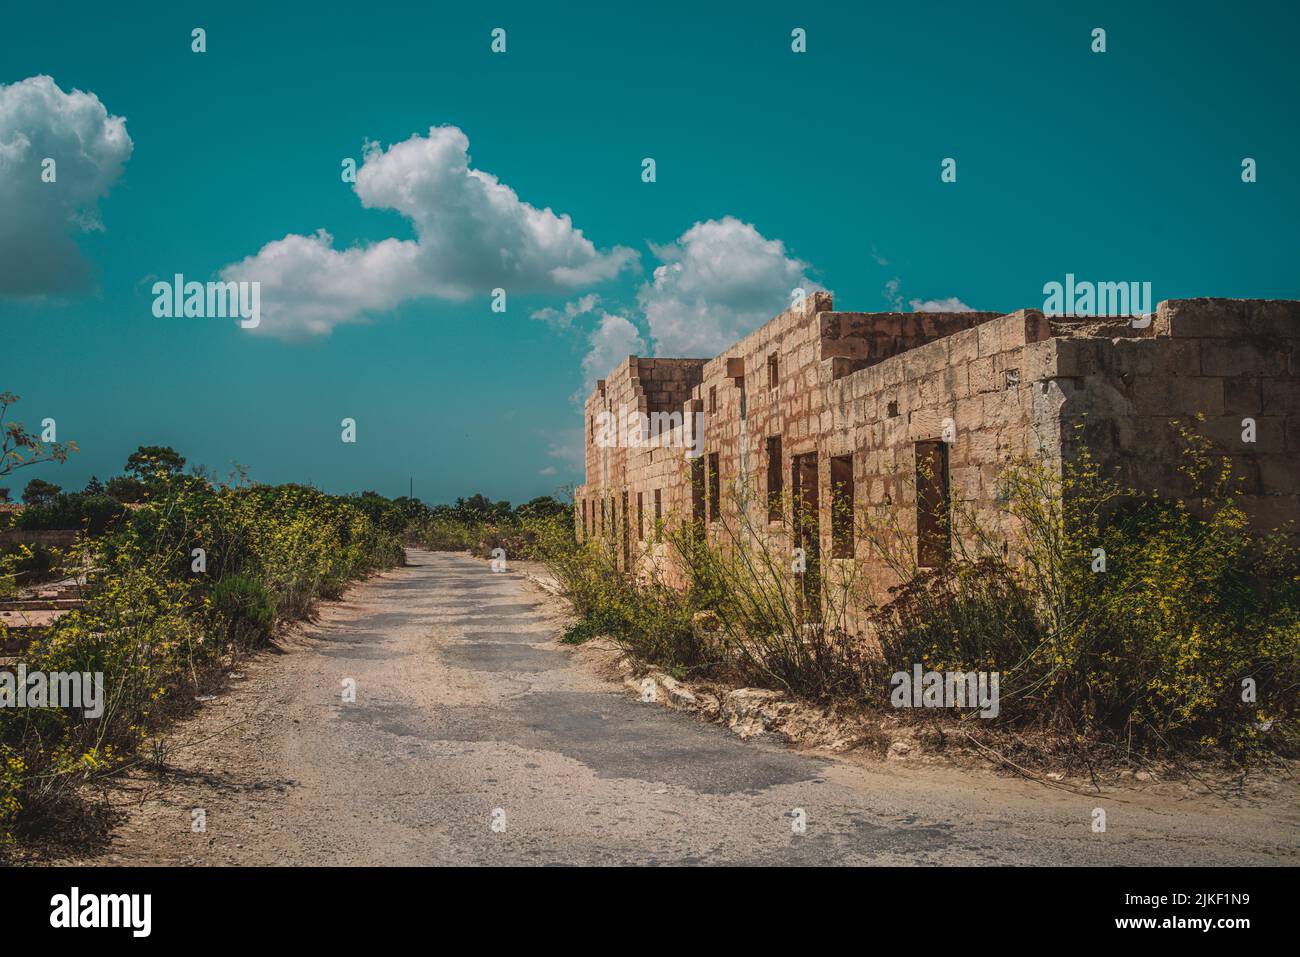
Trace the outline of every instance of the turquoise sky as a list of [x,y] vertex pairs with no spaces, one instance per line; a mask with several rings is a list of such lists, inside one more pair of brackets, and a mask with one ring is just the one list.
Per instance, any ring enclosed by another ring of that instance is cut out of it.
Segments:
[[[651,246],[674,242],[696,223],[734,216],[802,262],[845,310],[889,310],[892,300],[956,298],[980,310],[1042,306],[1042,285],[1071,271],[1083,278],[1151,281],[1156,299],[1202,295],[1299,298],[1300,116],[1294,42],[1300,19],[1294,4],[1105,3],[897,4],[756,3],[544,4],[308,4],[249,3],[12,4],[0,32],[0,85],[47,73],[63,91],[92,91],[126,125],[134,150],[98,207],[103,231],[73,234],[95,280],[88,290],[0,300],[0,386],[23,396],[16,413],[31,427],[47,416],[82,450],[65,465],[28,470],[7,483],[15,490],[36,475],[71,488],[116,473],[137,444],[167,444],[223,474],[236,461],[262,482],[310,481],[332,492],[372,489],[439,501],[477,492],[520,502],[579,478],[581,413],[574,401],[597,312],[558,329],[529,315],[589,293],[649,335],[638,292],[659,262]],[[392,210],[364,208],[338,171],[368,138],[386,146],[445,124],[464,131],[473,167],[492,173],[531,205],[565,214],[601,252],[627,246],[640,252],[640,268],[567,290],[511,295],[505,315],[490,312],[487,290],[464,301],[417,297],[306,342],[250,335],[219,319],[154,319],[149,276],[207,280],[276,239],[328,229],[336,249],[414,235],[411,222]],[[357,444],[339,441],[342,417],[357,419]],[[940,183],[942,158],[957,158],[958,182]],[[791,53],[790,30],[807,29],[808,53]],[[507,53],[489,52],[492,28],[507,29]],[[190,30],[206,28],[208,52],[191,53]],[[1241,182],[1242,157],[1258,161],[1258,183]],[[1107,29],[1107,52],[1090,52],[1092,28]],[[641,159],[656,159],[658,182],[641,182]]]

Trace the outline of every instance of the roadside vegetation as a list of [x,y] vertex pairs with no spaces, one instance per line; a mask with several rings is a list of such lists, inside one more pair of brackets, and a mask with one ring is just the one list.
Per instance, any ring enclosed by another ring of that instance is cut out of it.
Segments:
[[[29,672],[103,673],[104,710],[98,719],[60,708],[0,708],[0,859],[20,839],[79,819],[97,782],[132,765],[164,766],[162,731],[220,685],[244,656],[360,578],[403,561],[403,544],[544,562],[572,604],[575,620],[564,641],[610,638],[635,661],[682,679],[773,689],[837,712],[867,712],[892,721],[1001,734],[1011,742],[1052,741],[1051,748],[1116,763],[1158,755],[1212,754],[1247,763],[1297,754],[1300,680],[1300,557],[1289,529],[1265,537],[1251,534],[1227,460],[1216,460],[1192,423],[1180,423],[1191,506],[1120,487],[1083,450],[1061,468],[1028,458],[1008,463],[998,480],[1009,527],[989,528],[959,502],[944,517],[953,553],[933,567],[922,567],[902,503],[859,509],[847,517],[856,554],[890,570],[894,584],[886,593],[864,578],[862,561],[792,562],[793,542],[809,539],[790,500],[770,504],[785,518],[770,526],[767,501],[755,509],[752,489],[732,488],[709,537],[691,520],[669,514],[646,531],[651,556],[634,574],[619,569],[620,543],[603,536],[577,539],[572,504],[546,495],[517,506],[476,495],[443,506],[367,493],[337,497],[306,486],[252,484],[239,472],[220,480],[165,446],[141,446],[119,474],[71,492],[39,478],[25,484],[21,510],[0,507],[0,531],[80,530],[76,545],[0,544],[0,601],[44,583],[76,581],[81,601],[21,647],[21,660]],[[976,719],[977,709],[890,709],[891,678],[918,665],[928,672],[998,672],[1001,704],[996,717]],[[0,394],[0,482],[31,463],[65,460],[76,446],[47,443],[4,417],[15,397]]]
[[[613,542],[598,538],[579,543],[558,535],[546,542],[546,561],[579,616],[567,639],[608,636],[632,655],[675,676],[770,688],[825,706],[862,705],[902,721],[1001,732],[1095,760],[1123,762],[1153,755],[1219,755],[1243,762],[1296,753],[1300,676],[1300,561],[1293,536],[1251,534],[1226,460],[1216,460],[1190,423],[1175,423],[1185,443],[1184,473],[1195,486],[1194,508],[1121,487],[1100,471],[1085,450],[1060,470],[1029,458],[1010,463],[1002,474],[1000,494],[1018,532],[985,528],[958,503],[946,515],[954,544],[952,557],[936,567],[918,568],[915,535],[904,528],[897,505],[863,509],[853,515],[858,554],[891,568],[896,583],[883,597],[860,577],[860,562],[827,562],[816,602],[805,597],[806,576],[792,572],[790,502],[779,534],[752,524],[750,508],[724,509],[708,542],[690,522],[671,516],[651,532],[660,559],[634,576],[618,571]],[[926,672],[999,672],[1001,708],[996,718],[976,720],[977,710],[890,708],[891,677],[920,664]],[[667,579],[673,564],[685,570],[685,581]],[[731,490],[743,507],[745,491]]]
[[[403,561],[402,538],[412,509],[409,503],[376,495],[336,496],[300,485],[269,486],[249,483],[239,473],[223,481],[184,471],[185,459],[168,447],[143,447],[129,459],[125,473],[102,486],[95,480],[82,492],[66,492],[41,480],[28,483],[17,528],[29,530],[80,528],[86,533],[76,545],[59,550],[9,546],[0,559],[0,589],[11,595],[25,585],[58,579],[79,581],[82,603],[31,639],[18,655],[27,672],[103,673],[102,716],[88,719],[81,710],[46,707],[0,707],[0,859],[16,838],[54,830],[81,833],[88,791],[102,778],[130,766],[163,761],[159,735],[170,719],[194,707],[195,700],[216,688],[244,654],[265,644],[282,624],[309,616],[317,600],[338,598],[349,583]],[[9,422],[0,479],[46,453],[21,427]],[[0,645],[8,637],[0,624]]]
[[421,511],[413,516],[407,530],[408,541],[429,549],[470,552],[480,557],[491,558],[494,550],[500,548],[509,559],[541,559],[544,553],[544,546],[564,539],[573,540],[573,505],[549,496],[541,496],[513,508],[508,501],[493,501],[480,493],[467,498],[459,498],[451,505],[421,506]]

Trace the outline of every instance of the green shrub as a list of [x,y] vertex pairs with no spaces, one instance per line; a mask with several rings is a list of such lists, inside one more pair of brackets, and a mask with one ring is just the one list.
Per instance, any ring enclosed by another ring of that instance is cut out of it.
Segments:
[[429,518],[413,532],[414,539],[423,547],[434,550],[449,551],[470,551],[477,546],[481,538],[481,528],[478,524],[443,518]]
[[[938,570],[916,570],[894,562],[903,582],[870,620],[881,651],[873,681],[920,662],[936,670],[999,670],[1002,724],[1040,727],[1073,736],[1159,750],[1202,745],[1220,747],[1241,758],[1261,749],[1288,751],[1295,747],[1300,671],[1300,564],[1294,542],[1286,534],[1254,535],[1238,504],[1230,462],[1210,457],[1206,441],[1182,426],[1187,474],[1196,491],[1193,507],[1120,487],[1104,475],[1084,449],[1059,469],[1031,459],[1010,463],[1001,476],[1003,499],[1022,529],[1013,539],[984,531],[973,517],[954,511],[955,540],[967,544],[951,563]],[[869,536],[877,555],[889,556],[897,528],[877,522]]]
[[656,663],[679,677],[710,673],[719,662],[715,651],[696,634],[695,615],[706,608],[701,589],[680,590],[653,576],[642,581],[617,569],[609,543],[598,539],[577,544],[569,527],[555,524],[541,530],[535,547],[570,601],[579,619],[564,636],[567,642],[578,643],[605,635],[641,661]]
[[211,610],[227,642],[236,647],[255,647],[265,643],[271,637],[276,621],[276,598],[263,583],[246,574],[236,574],[220,579],[213,588],[211,596]]
[[[105,714],[91,723],[75,712],[0,708],[0,845],[17,822],[37,820],[59,802],[75,795],[78,783],[115,770],[159,732],[169,717],[192,706],[193,698],[221,680],[233,652],[265,642],[276,622],[306,615],[319,598],[339,595],[348,582],[402,561],[401,536],[372,519],[370,510],[386,511],[379,506],[301,486],[219,485],[166,468],[151,475],[147,503],[111,522],[103,535],[81,544],[67,560],[65,571],[92,565],[101,571],[90,582],[85,606],[62,617],[22,654],[29,670],[103,672],[107,697]],[[11,580],[16,558],[0,557],[0,586]],[[193,549],[204,548],[206,569],[194,569]]]
[[[871,563],[892,571],[898,583],[882,602],[877,583],[856,580],[858,562],[826,563],[812,601],[790,566],[791,526],[769,536],[766,524],[754,528],[749,515],[766,518],[766,507],[724,508],[707,541],[692,523],[668,519],[654,532],[659,556],[629,575],[614,560],[615,540],[541,535],[535,544],[579,616],[565,640],[576,642],[606,634],[637,657],[681,673],[714,675],[821,700],[857,701],[888,708],[890,677],[920,664],[928,671],[999,672],[999,727],[1045,731],[1067,741],[1105,742],[1118,748],[1168,752],[1205,746],[1244,760],[1268,752],[1294,753],[1300,741],[1300,555],[1293,533],[1253,534],[1241,508],[1230,461],[1216,460],[1194,428],[1177,423],[1185,451],[1184,471],[1194,492],[1184,504],[1116,485],[1081,447],[1064,463],[1026,458],[1007,463],[998,477],[1000,500],[1013,528],[984,528],[976,515],[956,504],[947,518],[955,554],[938,568],[921,568],[907,510],[896,504],[864,509],[854,526]],[[953,714],[927,711],[915,719],[950,720]],[[1105,571],[1093,570],[1104,551]]]
[[93,535],[102,534],[124,511],[122,504],[108,495],[96,494],[58,492],[25,509],[16,522],[17,527],[28,530],[83,529]]
[[54,572],[59,554],[57,550],[42,544],[5,546],[2,551],[7,559],[5,564],[9,568],[13,586],[26,586],[49,579]]

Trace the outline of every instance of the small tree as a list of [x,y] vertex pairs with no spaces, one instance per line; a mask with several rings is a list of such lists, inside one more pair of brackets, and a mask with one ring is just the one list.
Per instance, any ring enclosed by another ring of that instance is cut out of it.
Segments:
[[145,484],[135,478],[128,476],[113,476],[107,483],[104,493],[121,503],[133,503],[143,501],[147,491]]
[[22,501],[26,506],[37,507],[50,505],[62,490],[60,486],[42,479],[34,478],[26,486],[22,495]]
[[182,474],[187,460],[169,446],[141,446],[128,457],[125,467],[126,472],[142,482],[150,482],[158,478],[173,478]]
[[571,507],[547,494],[535,498],[519,506],[516,510],[520,518],[549,518],[568,514]]
[[502,521],[511,518],[511,507],[509,502],[504,500],[495,502],[480,492],[468,498],[458,498],[454,507],[455,514],[460,520],[477,521]]

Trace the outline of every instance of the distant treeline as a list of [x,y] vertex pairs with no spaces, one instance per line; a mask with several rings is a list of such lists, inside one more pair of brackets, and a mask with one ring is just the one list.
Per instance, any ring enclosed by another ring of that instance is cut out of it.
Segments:
[[[186,459],[168,446],[141,446],[128,457],[122,474],[111,477],[105,482],[93,475],[82,491],[68,490],[38,477],[29,481],[20,496],[24,509],[11,518],[12,527],[29,530],[80,529],[99,536],[127,509],[147,502],[158,493],[160,479],[177,477],[185,472]],[[494,501],[481,493],[456,499],[454,503],[430,505],[406,495],[391,499],[371,490],[347,496],[383,530],[400,534],[436,521],[472,526],[521,523],[530,520],[572,517],[572,506],[550,495],[540,496],[514,507],[506,500]],[[193,467],[191,473],[211,481],[212,477],[203,467]],[[12,500],[9,488],[0,488],[0,503]],[[0,528],[6,520],[0,516]]]

